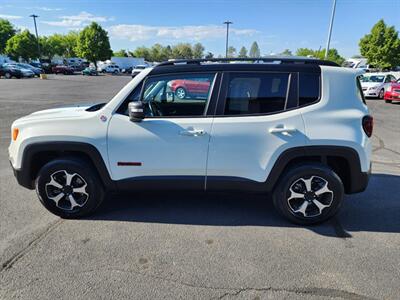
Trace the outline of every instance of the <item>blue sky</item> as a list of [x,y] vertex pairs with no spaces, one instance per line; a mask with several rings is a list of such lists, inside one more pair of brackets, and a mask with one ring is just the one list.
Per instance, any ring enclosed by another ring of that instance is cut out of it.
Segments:
[[[96,21],[108,30],[113,50],[130,49],[143,45],[150,46],[157,42],[165,45],[183,42],[202,42],[207,51],[222,55],[225,50],[225,28],[222,22],[228,19],[233,22],[229,43],[238,49],[242,46],[249,48],[253,41],[257,41],[263,54],[279,53],[287,48],[294,52],[297,48],[304,47],[317,49],[325,46],[332,4],[332,0],[217,0],[184,0],[149,0],[129,1],[125,0],[109,1],[100,0],[86,1],[71,0],[67,1],[36,1],[0,0],[0,17],[7,18],[20,28],[27,28],[33,32],[33,21],[28,16],[33,13],[39,15],[38,24],[39,35],[48,35],[56,32],[65,33],[71,30],[79,30],[92,21]],[[361,37],[370,31],[371,27],[382,17],[388,25],[393,25],[400,31],[400,0],[337,0],[337,7],[331,46],[337,48],[343,56],[348,57],[358,53],[358,42]]]

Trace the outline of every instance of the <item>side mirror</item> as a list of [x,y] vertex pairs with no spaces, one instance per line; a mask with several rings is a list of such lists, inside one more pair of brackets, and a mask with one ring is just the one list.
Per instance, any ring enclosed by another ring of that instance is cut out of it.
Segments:
[[132,122],[138,122],[142,121],[145,117],[144,113],[143,104],[141,101],[133,101],[135,102],[130,102],[128,105],[129,117]]

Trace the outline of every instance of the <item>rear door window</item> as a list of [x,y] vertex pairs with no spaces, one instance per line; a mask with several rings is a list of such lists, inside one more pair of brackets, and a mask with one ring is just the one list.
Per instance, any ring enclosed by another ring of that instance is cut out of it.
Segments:
[[225,103],[224,115],[252,115],[273,113],[285,110],[285,108],[288,91],[289,73],[276,73],[251,72],[247,73],[230,73],[227,95]]

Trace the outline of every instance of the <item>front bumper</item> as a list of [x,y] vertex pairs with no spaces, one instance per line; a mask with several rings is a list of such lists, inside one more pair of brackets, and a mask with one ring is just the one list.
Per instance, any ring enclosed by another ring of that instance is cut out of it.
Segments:
[[31,179],[28,172],[25,172],[21,169],[15,169],[10,160],[10,165],[13,171],[14,176],[16,179],[19,185],[20,185],[28,189],[34,189],[34,183]]
[[379,95],[379,91],[375,90],[366,90],[368,91],[364,91],[364,96],[369,97],[378,97]]
[[400,93],[394,93],[386,92],[384,98],[386,100],[396,101],[400,101]]

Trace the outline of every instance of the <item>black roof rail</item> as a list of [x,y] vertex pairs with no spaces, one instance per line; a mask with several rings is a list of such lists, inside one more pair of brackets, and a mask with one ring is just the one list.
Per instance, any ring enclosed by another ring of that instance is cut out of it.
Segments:
[[266,57],[254,58],[222,58],[200,59],[173,59],[159,63],[154,67],[164,66],[168,66],[186,64],[186,65],[195,64],[200,65],[203,63],[226,63],[233,62],[254,63],[285,64],[309,64],[318,65],[335,66],[339,66],[337,63],[330,61],[313,58],[303,57],[287,57],[271,56]]

